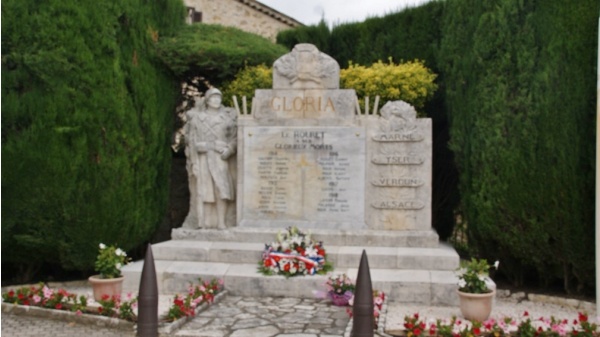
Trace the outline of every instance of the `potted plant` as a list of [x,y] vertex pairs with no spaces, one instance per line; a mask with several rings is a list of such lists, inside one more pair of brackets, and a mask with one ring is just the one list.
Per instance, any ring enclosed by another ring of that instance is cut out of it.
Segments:
[[125,252],[121,249],[113,245],[111,247],[101,243],[99,245],[99,252],[95,264],[95,270],[100,274],[91,276],[88,279],[92,286],[95,300],[99,301],[106,295],[111,296],[120,296],[122,291],[122,285],[124,278],[121,273],[121,268],[130,261]]
[[[486,259],[476,259],[474,258],[470,261],[466,262],[462,268],[459,268],[458,283],[459,287],[458,292],[461,312],[466,319],[473,321],[477,321],[484,322],[489,316],[492,309],[492,302],[496,292],[492,286],[493,282],[488,275],[490,267]],[[496,269],[499,263],[497,260],[494,265]]]
[[328,291],[328,295],[331,299],[334,305],[339,306],[348,306],[350,299],[354,296],[355,286],[351,279],[345,274],[342,274],[334,277],[332,276],[327,279],[326,286]]

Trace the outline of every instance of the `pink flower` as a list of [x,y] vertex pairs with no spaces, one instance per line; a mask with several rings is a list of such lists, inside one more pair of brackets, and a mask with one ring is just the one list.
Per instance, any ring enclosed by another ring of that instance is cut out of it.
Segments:
[[36,303],[40,303],[42,299],[41,298],[40,296],[36,295],[35,294],[32,298],[35,304]]
[[53,295],[53,291],[46,286],[44,286],[43,290],[44,298],[49,298]]
[[81,310],[77,310],[76,313],[77,316],[81,316],[82,314]]

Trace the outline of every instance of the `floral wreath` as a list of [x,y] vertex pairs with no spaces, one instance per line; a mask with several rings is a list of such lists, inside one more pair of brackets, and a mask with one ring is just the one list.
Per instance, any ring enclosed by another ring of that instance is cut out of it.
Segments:
[[327,271],[332,270],[332,266],[326,262],[326,253],[322,242],[315,243],[311,238],[311,234],[300,230],[295,226],[287,227],[287,231],[277,233],[276,241],[270,244],[265,244],[265,248],[263,252],[261,261],[259,263],[259,271],[266,275],[274,275],[279,274],[288,277],[293,276],[304,275],[325,274]]

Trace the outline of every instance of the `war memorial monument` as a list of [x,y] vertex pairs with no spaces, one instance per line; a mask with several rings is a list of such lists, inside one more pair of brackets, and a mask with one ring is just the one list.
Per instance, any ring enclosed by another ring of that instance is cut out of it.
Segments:
[[[223,278],[228,293],[243,296],[281,296],[311,298],[323,293],[327,275],[311,275],[286,278],[278,275],[266,276],[258,272],[258,263],[266,243],[272,242],[277,233],[293,225],[309,232],[327,248],[327,258],[334,266],[333,274],[346,274],[355,279],[363,248],[368,254],[373,288],[385,291],[390,301],[425,304],[457,304],[455,271],[459,264],[459,256],[451,246],[441,243],[431,224],[432,166],[432,120],[427,118],[417,118],[415,108],[402,101],[386,102],[380,110],[362,111],[354,89],[339,89],[339,64],[311,44],[299,44],[289,53],[279,58],[273,65],[273,89],[256,89],[249,115],[223,106],[218,88],[210,89],[187,114],[186,137],[186,154],[190,193],[190,210],[183,226],[172,231],[171,240],[153,245],[159,290],[163,294],[176,293],[198,279]],[[137,290],[142,260],[124,267],[126,289]]]

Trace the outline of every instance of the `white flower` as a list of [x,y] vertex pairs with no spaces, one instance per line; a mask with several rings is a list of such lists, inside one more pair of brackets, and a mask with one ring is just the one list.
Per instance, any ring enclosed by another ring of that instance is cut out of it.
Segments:
[[117,263],[116,266],[117,269],[120,269],[122,267],[121,263]]
[[460,279],[458,283],[459,287],[462,288],[466,286],[466,281],[464,279]]
[[305,255],[309,257],[314,257],[318,256],[318,251],[312,246],[305,248]]
[[119,256],[126,256],[126,253],[122,250],[119,248],[117,248],[115,252],[116,255]]
[[106,245],[102,243],[100,243],[99,246],[100,249],[105,249],[106,247]]
[[496,269],[498,269],[499,265],[499,260],[497,260],[496,262],[495,260],[494,267]]

